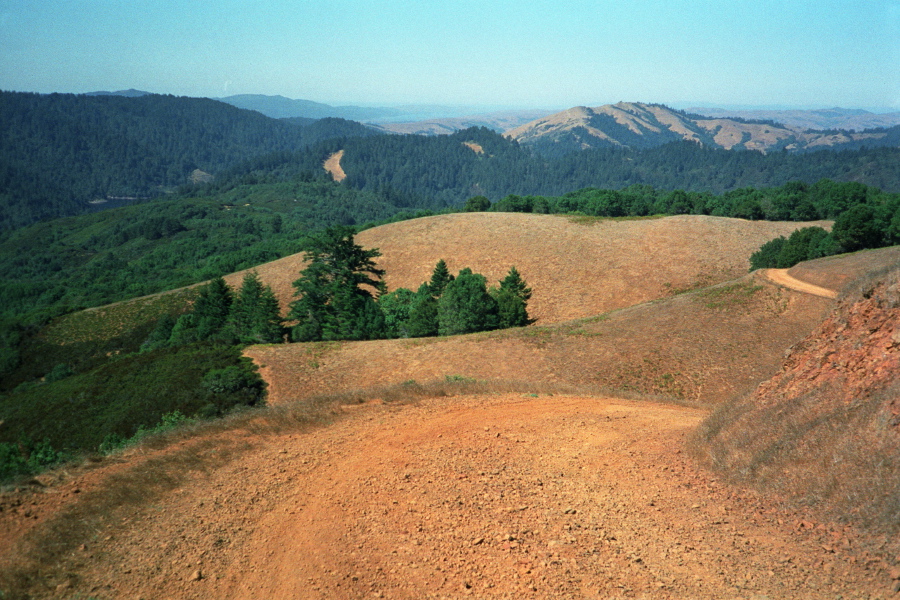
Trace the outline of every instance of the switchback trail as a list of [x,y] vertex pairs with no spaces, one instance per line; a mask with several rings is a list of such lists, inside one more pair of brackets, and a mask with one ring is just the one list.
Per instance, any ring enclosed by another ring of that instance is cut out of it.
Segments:
[[308,433],[260,435],[254,449],[232,463],[195,478],[157,505],[97,536],[72,559],[83,566],[76,585],[64,591],[98,598],[337,599],[376,598],[637,598],[658,599],[869,598],[871,593],[887,593],[887,576],[857,551],[852,531],[816,523],[779,505],[777,501],[727,486],[695,466],[683,451],[684,441],[706,412],[677,406],[589,397],[500,394],[432,399],[414,405],[373,404],[347,408],[345,419]]

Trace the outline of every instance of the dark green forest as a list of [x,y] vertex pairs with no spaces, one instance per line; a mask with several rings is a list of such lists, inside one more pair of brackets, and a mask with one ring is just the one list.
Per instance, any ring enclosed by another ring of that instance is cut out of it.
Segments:
[[[680,141],[648,149],[614,148],[540,154],[485,128],[472,128],[446,136],[385,135],[358,123],[333,118],[311,122],[273,119],[214,100],[155,95],[126,97],[0,92],[0,231],[37,221],[122,205],[161,196],[176,197],[199,184],[196,194],[209,196],[224,188],[247,183],[291,181],[303,172],[321,173],[323,159],[339,149],[346,150],[342,165],[348,176],[345,186],[378,194],[401,208],[437,210],[460,205],[469,197],[481,194],[495,201],[507,195],[558,195],[585,187],[616,189],[634,185],[719,194],[742,187],[776,187],[791,181],[856,181],[888,191],[900,191],[900,148],[861,148],[857,150],[807,152],[799,154],[720,150]],[[473,141],[483,148],[482,154],[463,145]],[[207,190],[202,182],[215,178]]]
[[295,151],[325,139],[348,136],[378,135],[373,129],[342,119],[325,119],[308,124],[276,120],[214,100],[157,95],[147,95],[135,98],[62,94],[46,95],[0,91],[0,231],[45,219],[79,214],[87,211],[159,196],[188,183],[195,169],[212,175],[248,159],[279,151]]

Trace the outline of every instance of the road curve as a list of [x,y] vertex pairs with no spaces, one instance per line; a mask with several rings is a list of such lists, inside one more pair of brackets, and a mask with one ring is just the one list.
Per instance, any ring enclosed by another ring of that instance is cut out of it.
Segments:
[[837,292],[829,289],[818,286],[799,280],[788,274],[788,269],[765,269],[762,274],[770,281],[778,285],[798,291],[825,298],[829,298],[833,299],[837,297]]

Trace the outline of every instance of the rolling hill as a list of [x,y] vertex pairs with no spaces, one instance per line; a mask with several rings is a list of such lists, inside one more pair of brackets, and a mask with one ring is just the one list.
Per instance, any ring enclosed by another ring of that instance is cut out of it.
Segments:
[[[385,279],[389,291],[401,287],[415,289],[430,277],[435,264],[443,258],[453,274],[466,266],[485,275],[492,286],[505,276],[511,266],[515,266],[534,290],[528,311],[541,325],[588,317],[668,296],[679,291],[725,282],[744,275],[749,267],[749,256],[766,241],[808,225],[830,226],[828,222],[801,223],[752,221],[692,215],[634,220],[622,220],[513,213],[459,213],[403,221],[361,231],[355,241],[365,248],[378,248],[382,254],[377,263],[388,272]],[[270,285],[284,307],[292,299],[292,283],[304,266],[302,253],[255,267],[263,282]],[[238,284],[246,270],[225,277],[232,286]]]
[[860,131],[869,129],[888,128],[900,125],[900,113],[875,113],[860,109],[847,109],[836,107],[828,109],[800,110],[768,110],[760,109],[752,110],[709,108],[688,108],[688,112],[707,116],[713,118],[737,118],[749,120],[758,120],[774,121],[790,127],[808,130],[837,130]]
[[17,227],[40,220],[83,213],[169,194],[180,186],[207,179],[249,159],[278,152],[296,151],[329,138],[375,134],[358,123],[329,119],[302,126],[278,120],[212,100],[146,94],[127,97],[119,95],[32,94],[0,91],[0,230]]
[[[687,216],[639,220],[604,220],[542,215],[477,213],[439,216],[378,227],[358,234],[357,243],[381,249],[390,287],[421,283],[439,257],[455,270],[468,265],[495,280],[515,263],[534,290],[535,326],[449,338],[252,346],[246,349],[269,383],[271,407],[148,441],[129,451],[42,475],[30,487],[0,495],[0,588],[16,597],[51,597],[101,591],[114,597],[302,597],[379,595],[418,599],[423,585],[453,597],[477,588],[479,597],[573,597],[587,583],[593,593],[618,594],[623,586],[680,597],[719,598],[738,591],[800,599],[812,589],[832,594],[863,590],[872,594],[888,584],[896,543],[816,514],[812,508],[726,484],[695,466],[684,442],[713,406],[752,417],[736,423],[738,431],[770,431],[778,416],[757,419],[740,403],[810,391],[803,367],[824,365],[833,347],[842,366],[868,345],[869,320],[842,330],[858,314],[889,318],[897,305],[896,285],[872,283],[900,259],[898,246],[804,263],[787,274],[845,295],[845,304],[794,289],[757,272],[746,274],[748,249],[805,224]],[[285,302],[303,260],[295,255],[256,269]],[[880,358],[892,337],[886,328],[867,358]],[[893,361],[877,380],[882,392],[893,375]],[[104,309],[113,322],[125,303]],[[864,367],[846,370],[854,378]]]
[[730,150],[742,149],[769,152],[784,149],[791,151],[806,151],[826,148],[898,146],[897,133],[892,130],[876,130],[859,132],[841,131],[810,131],[800,127],[784,125],[771,121],[721,117],[707,117],[675,110],[662,105],[626,102],[593,108],[577,107],[539,119],[506,132],[507,137],[542,151],[573,150],[610,147],[650,148],[681,140],[696,142],[708,147]]

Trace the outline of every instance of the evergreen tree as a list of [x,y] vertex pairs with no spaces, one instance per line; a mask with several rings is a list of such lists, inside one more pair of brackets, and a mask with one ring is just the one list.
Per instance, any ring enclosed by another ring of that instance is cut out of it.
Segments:
[[455,279],[448,283],[438,303],[438,335],[452,335],[496,329],[498,324],[498,310],[497,301],[488,293],[484,276],[473,272],[468,268],[461,270]]
[[181,316],[172,329],[169,345],[181,345],[198,341],[208,340],[219,334],[227,321],[233,299],[231,289],[220,276],[202,288],[191,312]]
[[429,284],[423,283],[416,293],[412,301],[409,312],[409,318],[407,326],[409,337],[429,337],[438,335],[438,300],[432,295]]
[[530,299],[532,291],[521,277],[514,265],[504,279],[500,281],[500,287],[493,294],[498,306],[498,329],[525,326],[534,322],[527,313],[527,303]]
[[431,279],[429,283],[429,288],[431,295],[435,298],[439,298],[442,294],[447,284],[455,279],[451,273],[450,273],[444,260],[440,259],[434,268]]
[[327,339],[367,339],[384,336],[383,315],[378,325],[378,307],[374,300],[376,291],[381,288],[381,279],[385,272],[376,266],[374,261],[381,253],[376,249],[364,249],[355,243],[353,229],[337,225],[326,230],[313,240],[305,255],[308,265],[301,273],[301,277],[294,282],[296,300],[292,303],[289,318],[297,320],[299,324],[293,330],[293,338],[297,341],[311,341]]
[[246,275],[231,307],[226,328],[227,334],[241,343],[277,343],[283,340],[283,329],[278,302],[269,286],[264,286],[255,271]]

